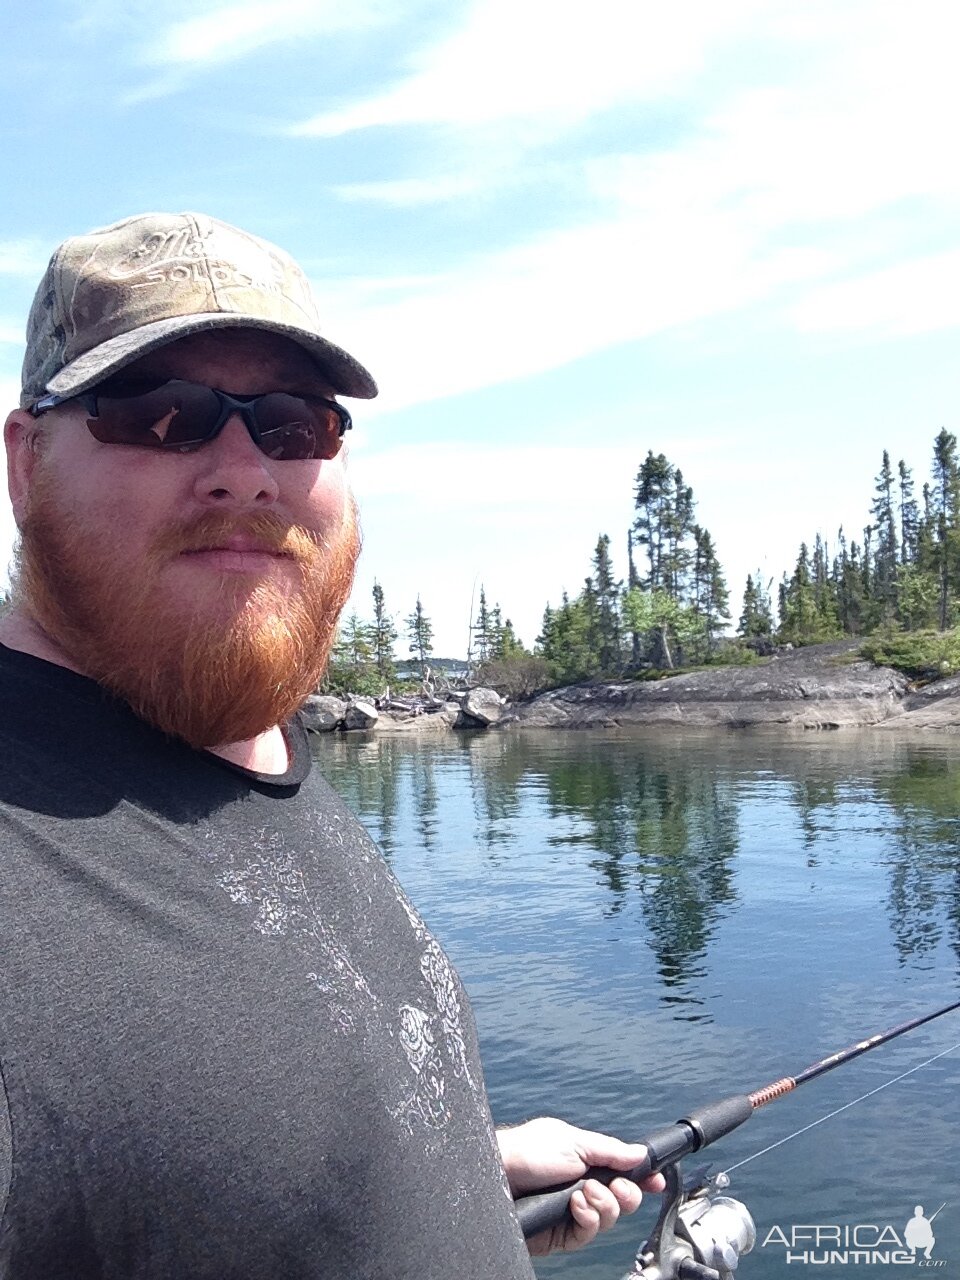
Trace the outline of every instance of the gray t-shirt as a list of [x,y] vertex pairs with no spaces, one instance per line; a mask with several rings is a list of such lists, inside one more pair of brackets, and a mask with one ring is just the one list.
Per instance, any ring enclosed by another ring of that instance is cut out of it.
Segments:
[[455,974],[361,826],[311,766],[302,728],[289,726],[293,763],[285,778],[262,778],[161,736],[87,679],[0,647],[0,1101],[0,1194],[10,1184],[0,1224],[1,1280],[273,1280],[393,1277],[415,1280],[529,1280],[532,1273],[498,1161],[469,1006]]

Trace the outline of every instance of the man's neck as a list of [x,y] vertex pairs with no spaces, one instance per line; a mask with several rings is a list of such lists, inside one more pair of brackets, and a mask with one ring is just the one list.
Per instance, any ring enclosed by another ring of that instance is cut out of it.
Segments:
[[[15,607],[0,617],[0,642],[8,647],[83,675],[87,675],[53,639],[22,609]],[[289,753],[285,737],[279,726],[274,726],[251,739],[210,748],[211,752],[230,762],[257,773],[278,775],[286,772],[289,766]]]

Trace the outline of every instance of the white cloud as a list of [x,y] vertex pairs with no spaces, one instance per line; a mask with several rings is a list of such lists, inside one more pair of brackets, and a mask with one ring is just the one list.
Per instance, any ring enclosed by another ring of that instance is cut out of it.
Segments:
[[[951,226],[960,207],[960,171],[950,163],[960,105],[960,80],[952,72],[952,10],[932,0],[909,12],[896,2],[837,6],[813,0],[808,8],[776,3],[752,12],[751,38],[790,64],[782,76],[754,68],[719,91],[679,142],[663,150],[567,161],[566,183],[595,210],[576,225],[465,261],[436,277],[403,282],[369,281],[321,290],[338,327],[354,331],[353,344],[380,376],[385,409],[543,372],[612,345],[763,302],[806,331],[837,326],[903,333],[957,322],[952,255],[926,263],[925,229]],[[476,124],[538,112],[559,127],[622,96],[669,95],[685,74],[694,75],[707,48],[731,35],[744,39],[743,9],[652,7],[602,0],[587,24],[571,22],[565,5],[547,22],[541,0],[524,0],[507,11],[504,0],[476,4],[459,32],[421,57],[421,68],[392,92],[314,121],[301,132],[338,133],[367,124],[435,121],[461,127],[447,150],[458,147]],[[473,168],[446,164],[442,173],[340,188],[347,198],[415,205],[522,179],[524,150],[512,128],[479,131]],[[513,57],[527,61],[528,79],[509,74]],[[490,93],[490,67],[498,67],[497,93]]]
[[[350,468],[351,482],[361,503],[399,497],[412,506],[423,504],[431,516],[461,508],[466,488],[471,492],[471,512],[489,512],[506,507],[527,516],[537,508],[555,509],[569,503],[583,503],[583,492],[603,493],[611,475],[633,477],[639,463],[635,444],[606,445],[594,439],[581,446],[537,446],[469,445],[461,439],[447,443],[432,442],[426,452],[422,446],[397,446],[359,455]],[[437,476],[459,476],[457,485],[437,485]]]
[[451,201],[470,195],[489,186],[487,176],[460,174],[421,178],[414,178],[339,185],[334,188],[335,195],[346,201],[388,204],[397,207],[414,207]]
[[588,13],[574,0],[479,0],[469,10],[461,28],[420,54],[410,76],[392,89],[336,111],[322,113],[292,127],[291,132],[300,136],[335,136],[371,126],[417,124],[476,126],[517,119],[548,118],[551,132],[619,103],[674,95],[703,65],[707,47],[760,5],[754,0],[728,0],[722,7],[709,0],[695,0],[683,5],[640,4],[637,0],[593,0]]
[[803,300],[792,309],[791,316],[799,330],[807,332],[826,332],[844,330],[872,331],[885,336],[914,334],[960,325],[960,249],[901,264],[889,269],[811,290]]
[[269,45],[296,39],[300,40],[321,34],[365,29],[383,20],[384,0],[353,0],[347,5],[334,0],[273,0],[272,4],[258,0],[249,0],[243,3],[228,4],[178,20],[157,35],[147,54],[147,61],[164,66],[196,66],[229,61]]
[[455,270],[417,281],[398,291],[375,282],[317,285],[324,311],[336,318],[333,335],[372,369],[382,388],[381,410],[457,394],[556,368],[587,354],[756,302],[783,284],[804,277],[815,260],[792,249],[760,256],[732,222],[668,207],[542,236],[515,248],[477,257]]

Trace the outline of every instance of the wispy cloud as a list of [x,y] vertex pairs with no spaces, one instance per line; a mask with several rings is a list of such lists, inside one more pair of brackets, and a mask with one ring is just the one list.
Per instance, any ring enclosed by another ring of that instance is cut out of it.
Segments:
[[[577,226],[530,235],[522,244],[475,256],[432,278],[405,282],[358,282],[334,292],[329,313],[342,317],[382,382],[385,408],[450,395],[545,371],[607,347],[763,302],[772,322],[802,330],[839,329],[900,333],[960,324],[960,279],[954,254],[931,255],[923,233],[952,225],[960,206],[960,174],[949,162],[960,104],[960,80],[950,72],[952,45],[897,4],[814,5],[815,14],[776,4],[754,15],[757,41],[795,56],[789,74],[725,81],[701,103],[679,142],[569,163],[566,181],[579,200]],[[602,0],[588,24],[572,24],[563,5],[548,22],[540,0],[491,0],[475,6],[459,32],[422,56],[422,68],[391,92],[302,125],[303,133],[332,134],[375,123],[445,122],[462,139],[475,124],[535,111],[564,122],[623,96],[670,92],[676,78],[696,72],[703,52],[735,18],[726,6],[660,11]],[[523,167],[512,133],[500,144],[487,129],[476,169],[349,186],[339,194],[402,206],[448,199],[464,184],[516,180]],[[526,61],[530,77],[503,75],[513,57]],[[932,1],[921,8],[927,19],[946,10]],[[491,64],[504,91],[490,93]]]
[[391,89],[337,111],[320,113],[291,127],[298,136],[334,136],[371,126],[410,124],[482,126],[506,120],[548,118],[552,127],[565,128],[593,113],[626,101],[641,101],[675,93],[702,66],[707,47],[746,14],[759,7],[755,0],[730,0],[720,7],[709,0],[696,0],[684,5],[641,5],[635,0],[594,0],[586,17],[583,7],[568,0],[476,0],[459,30],[419,54],[409,76]]
[[897,265],[892,268],[814,289],[791,310],[792,317],[798,329],[805,332],[858,331],[874,332],[883,336],[897,336],[927,332],[960,325],[960,251],[953,251]]
[[247,0],[242,3],[228,4],[178,20],[158,32],[145,53],[146,60],[158,66],[194,67],[230,61],[271,45],[313,37],[319,34],[363,30],[385,20],[385,0],[352,0],[349,5],[336,0],[274,0],[273,4],[258,0]]
[[456,174],[452,175],[344,184],[334,188],[335,195],[346,201],[382,204],[398,207],[415,207],[443,203],[462,198],[490,188],[487,175]]
[[553,369],[589,353],[761,300],[777,287],[803,277],[811,268],[807,257],[792,250],[753,257],[753,246],[727,221],[711,225],[698,210],[691,215],[669,206],[652,210],[642,219],[628,216],[540,236],[511,249],[479,256],[454,270],[414,282],[400,291],[374,282],[353,282],[350,286],[318,285],[325,311],[336,318],[336,337],[371,365],[381,383],[384,409],[451,395]]

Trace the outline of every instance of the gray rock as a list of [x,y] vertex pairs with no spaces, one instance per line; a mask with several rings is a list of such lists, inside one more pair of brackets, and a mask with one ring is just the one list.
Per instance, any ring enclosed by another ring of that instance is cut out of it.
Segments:
[[771,661],[742,667],[719,667],[652,681],[582,685],[550,691],[511,711],[510,721],[531,727],[614,727],[623,725],[667,723],[703,727],[715,725],[738,727],[777,725],[799,728],[832,728],[876,725],[900,715],[909,682],[903,675],[855,658],[855,644],[841,643],[787,650]]
[[503,702],[499,694],[494,689],[479,687],[469,691],[463,701],[462,708],[464,714],[481,725],[486,726],[497,723],[503,714]]
[[363,699],[359,699],[352,702],[347,706],[344,717],[344,727],[348,730],[372,730],[379,719],[379,713],[373,703]]
[[953,675],[930,683],[920,688],[909,691],[902,703],[902,714],[884,728],[935,730],[951,733],[960,733],[960,675]]
[[348,705],[344,700],[326,695],[311,695],[306,701],[301,712],[306,729],[312,732],[331,732],[342,723]]

